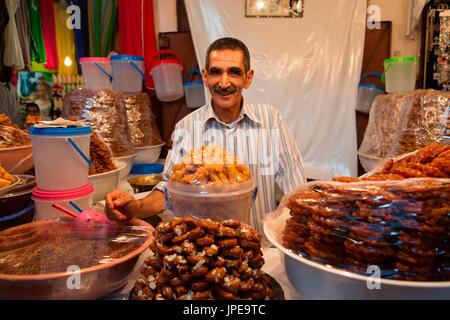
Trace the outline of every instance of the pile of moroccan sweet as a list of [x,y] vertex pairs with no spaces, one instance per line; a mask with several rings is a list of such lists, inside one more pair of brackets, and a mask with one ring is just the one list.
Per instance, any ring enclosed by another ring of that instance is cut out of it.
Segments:
[[139,278],[136,282],[131,297],[138,300],[193,300],[222,299],[226,300],[245,299],[253,299],[260,300],[273,298],[273,294],[268,284],[270,279],[260,270],[264,263],[260,243],[262,235],[247,225],[235,220],[227,220],[218,222],[207,219],[198,220],[191,217],[176,218],[169,222],[160,222],[156,228],[155,241],[152,248],[152,253],[146,261]]
[[368,266],[377,265],[382,271],[382,278],[423,281],[450,281],[450,146],[434,143],[414,153],[388,160],[382,167],[361,178],[341,177],[335,178],[333,182],[323,181],[313,182],[299,187],[289,195],[287,207],[291,210],[283,232],[283,245],[313,260],[329,264],[363,274],[367,273]]

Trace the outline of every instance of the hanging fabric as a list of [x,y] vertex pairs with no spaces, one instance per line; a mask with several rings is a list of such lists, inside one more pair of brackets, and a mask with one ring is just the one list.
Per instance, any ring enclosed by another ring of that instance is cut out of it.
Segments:
[[30,44],[30,31],[28,13],[28,0],[19,0],[19,7],[16,13],[15,19],[22,53],[24,63],[25,67],[28,71],[31,71],[31,67]]
[[47,60],[44,66],[49,69],[56,70],[58,69],[58,56],[56,44],[55,31],[55,23],[54,10],[53,6],[54,0],[39,0],[41,8],[42,29],[43,31],[44,40],[46,56]]
[[65,0],[61,0],[54,3],[55,27],[56,42],[59,62],[58,69],[58,73],[62,75],[73,75],[78,74],[78,70],[76,60],[75,43],[73,30],[69,29],[66,24],[69,15],[67,12],[67,6]]
[[89,34],[90,52],[90,56],[99,57],[106,57],[112,49],[113,43],[113,38],[117,15],[117,0],[88,0]]
[[0,1],[0,77],[3,78],[5,66],[4,66],[3,62],[5,43],[5,36],[4,31],[9,21],[9,16],[6,9],[6,5],[4,1]]
[[46,61],[45,47],[44,43],[42,26],[42,22],[40,10],[40,5],[39,0],[28,0],[28,8],[30,29],[30,50],[31,60],[40,63],[45,63]]
[[22,52],[16,24],[15,17],[19,4],[18,0],[5,0],[6,7],[9,17],[9,21],[4,32],[5,34],[5,48],[3,60],[4,64],[11,67],[15,66],[18,69],[22,69],[25,67]]
[[[68,0],[68,4],[71,6],[76,6],[79,10],[80,28],[76,28],[72,31],[74,31],[75,44],[76,52],[76,61],[78,70],[81,70],[81,67],[79,63],[80,58],[89,56],[89,31],[88,12],[88,8],[86,0]],[[73,11],[68,13],[73,14]]]
[[150,88],[154,87],[151,77],[149,75],[151,58],[156,51],[156,42],[154,22],[153,0],[118,0],[119,32],[120,30],[120,53],[127,55],[135,55],[144,56],[146,80],[147,78],[146,86]]

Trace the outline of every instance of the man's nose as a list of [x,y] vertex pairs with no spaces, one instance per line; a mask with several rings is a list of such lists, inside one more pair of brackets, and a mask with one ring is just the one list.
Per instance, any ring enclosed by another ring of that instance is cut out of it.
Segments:
[[219,82],[220,87],[225,88],[227,88],[230,84],[230,82],[229,77],[227,72],[223,72],[221,75]]

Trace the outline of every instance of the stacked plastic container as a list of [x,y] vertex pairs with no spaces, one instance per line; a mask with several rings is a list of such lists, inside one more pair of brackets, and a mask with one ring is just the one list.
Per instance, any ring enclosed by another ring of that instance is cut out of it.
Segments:
[[40,127],[32,126],[29,131],[32,144],[34,159],[36,182],[37,185],[32,192],[32,198],[35,202],[36,206],[35,220],[52,219],[68,216],[53,207],[53,204],[58,204],[70,210],[88,210],[92,208],[94,187],[88,181],[88,168],[91,163],[89,159],[90,139],[92,132],[90,127]]

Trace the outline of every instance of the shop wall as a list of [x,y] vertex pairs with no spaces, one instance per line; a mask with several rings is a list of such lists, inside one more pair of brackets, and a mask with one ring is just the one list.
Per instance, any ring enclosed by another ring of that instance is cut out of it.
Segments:
[[406,36],[409,5],[410,0],[368,0],[368,5],[377,5],[380,9],[381,21],[392,21],[392,32],[391,53],[391,57],[399,57],[406,56],[419,57],[420,53],[420,27],[415,30],[409,38]]

